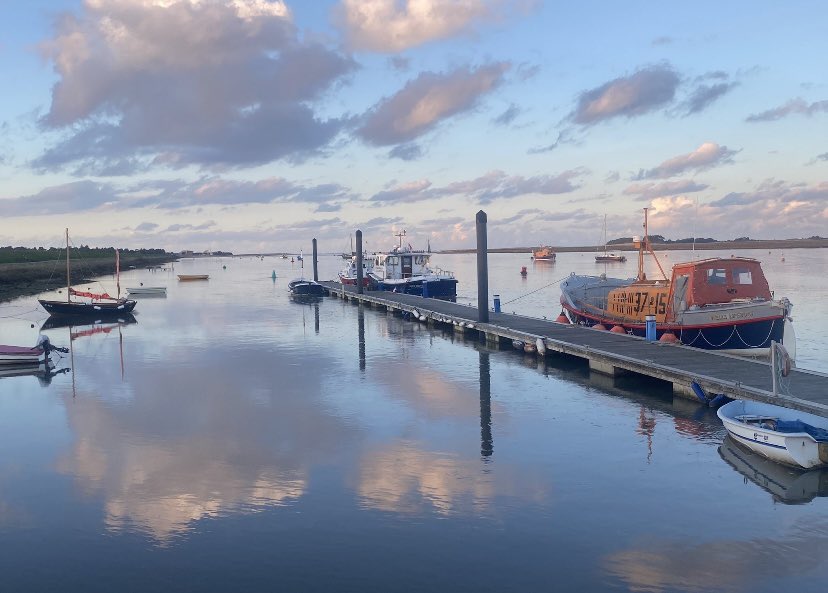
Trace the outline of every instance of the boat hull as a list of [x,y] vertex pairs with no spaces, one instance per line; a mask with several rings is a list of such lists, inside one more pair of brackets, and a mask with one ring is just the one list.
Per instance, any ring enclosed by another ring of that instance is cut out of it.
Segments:
[[[680,343],[702,349],[719,351],[743,355],[766,356],[773,341],[783,343],[787,310],[783,304],[773,301],[749,301],[706,306],[684,311],[671,320],[657,324],[656,331],[657,340],[666,332],[673,333]],[[600,323],[607,327],[620,326],[629,334],[641,337],[646,337],[646,325],[643,321],[620,318],[609,313],[607,306],[610,293],[631,285],[634,279],[616,279],[597,276],[572,276],[561,284],[561,304],[572,323],[591,327]]]
[[57,301],[39,300],[39,302],[50,315],[61,316],[79,316],[100,317],[117,316],[129,313],[134,309],[137,303],[135,300],[125,299],[124,300],[112,302],[75,302]]
[[205,274],[195,274],[191,275],[177,275],[179,281],[193,281],[208,280],[210,275]]
[[30,348],[4,345],[0,345],[0,366],[36,365],[40,363],[45,354],[44,350],[38,347]]
[[290,282],[288,287],[291,294],[299,296],[324,296],[325,292],[323,286],[313,281],[303,281],[294,281]]
[[815,427],[828,430],[828,419],[810,414],[759,402],[737,400],[724,405],[716,411],[729,434],[739,444],[775,462],[804,469],[828,467],[828,441],[820,442],[806,432],[780,432],[772,429],[768,422],[747,420],[760,418],[766,420],[776,419],[789,421],[799,420]]
[[442,278],[430,280],[421,277],[402,280],[376,280],[376,285],[378,290],[429,297],[429,298],[446,299],[452,300],[456,299],[456,289],[458,281],[453,278]]
[[[339,274],[339,280],[341,284],[348,286],[357,286],[357,279],[353,277],[346,276],[342,274]],[[369,288],[371,284],[371,280],[369,276],[363,276],[363,288]]]
[[126,289],[127,293],[132,296],[166,296],[166,287],[133,287]]

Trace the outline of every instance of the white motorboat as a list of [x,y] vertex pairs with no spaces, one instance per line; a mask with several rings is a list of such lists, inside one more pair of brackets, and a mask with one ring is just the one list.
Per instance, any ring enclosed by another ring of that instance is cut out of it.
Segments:
[[765,457],[782,464],[805,469],[828,467],[828,418],[770,404],[744,400],[736,400],[718,408],[717,413],[728,432],[736,442]]

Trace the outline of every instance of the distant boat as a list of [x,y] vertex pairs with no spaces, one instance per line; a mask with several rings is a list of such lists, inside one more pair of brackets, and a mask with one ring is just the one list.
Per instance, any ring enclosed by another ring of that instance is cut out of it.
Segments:
[[770,404],[743,400],[736,400],[718,408],[717,413],[731,437],[741,445],[771,460],[786,465],[806,469],[828,467],[828,418]]
[[207,274],[177,274],[179,281],[192,281],[209,280],[209,275]]
[[542,246],[532,250],[532,258],[536,261],[543,261],[554,262],[556,259],[556,254],[553,248],[549,246]]
[[607,252],[607,238],[606,215],[604,217],[604,226],[603,230],[604,240],[604,252],[595,256],[596,263],[626,262],[626,255]]
[[[90,314],[102,316],[115,315],[131,312],[137,304],[135,300],[120,298],[119,259],[118,250],[115,251],[115,260],[116,278],[119,297],[112,297],[106,293],[99,294],[95,293],[78,291],[70,287],[70,258],[68,229],[66,229],[66,279],[67,301],[59,301],[40,299],[39,302],[47,312],[53,315],[81,315]],[[89,298],[89,301],[82,301],[72,300],[72,296]]]
[[134,296],[166,296],[166,287],[141,286],[139,287],[127,287],[126,290],[129,295]]
[[455,300],[458,281],[451,272],[439,269],[433,270],[429,265],[431,254],[421,250],[415,251],[410,244],[403,246],[402,239],[405,235],[405,230],[396,235],[399,239],[399,245],[387,252],[374,254],[373,263],[368,274],[374,284],[380,290],[397,292],[441,299]]
[[[347,258],[347,267],[343,269],[338,273],[338,277],[341,284],[346,285],[351,285],[356,286],[357,282],[357,257],[356,254]],[[368,273],[373,272],[374,258],[364,253],[362,260],[362,265],[363,269],[362,278],[363,286],[367,288],[371,285],[372,280]]]

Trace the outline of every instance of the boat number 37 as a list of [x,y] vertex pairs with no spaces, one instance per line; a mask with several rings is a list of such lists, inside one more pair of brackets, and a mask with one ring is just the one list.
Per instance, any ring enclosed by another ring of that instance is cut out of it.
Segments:
[[660,292],[655,294],[647,292],[626,292],[621,295],[620,304],[624,313],[628,314],[645,312],[651,314],[665,315],[666,310],[666,306],[668,298],[668,294]]

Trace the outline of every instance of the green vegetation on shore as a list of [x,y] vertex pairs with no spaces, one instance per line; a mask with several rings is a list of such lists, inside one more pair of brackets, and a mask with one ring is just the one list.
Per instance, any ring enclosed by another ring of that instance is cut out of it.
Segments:
[[[42,247],[37,248],[17,247],[0,247],[0,264],[11,263],[52,262],[66,257],[66,249],[51,247],[47,249]],[[102,258],[107,258],[114,263],[115,248],[91,248],[83,245],[79,247],[70,247],[70,260],[75,261],[81,261]],[[135,250],[124,249],[119,250],[121,258],[146,257],[163,257],[172,255],[161,249],[141,249]]]
[[[35,249],[6,247],[0,249],[0,302],[59,288],[66,286],[65,249]],[[70,249],[71,269],[71,283],[75,285],[87,282],[98,276],[114,274],[115,257],[113,248],[91,249],[87,247]],[[120,250],[121,269],[157,266],[177,259],[177,255],[159,250]]]

